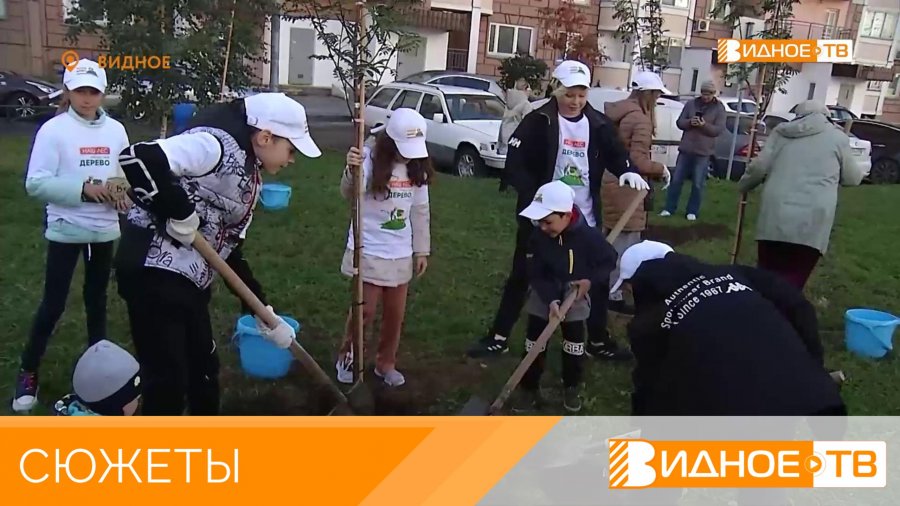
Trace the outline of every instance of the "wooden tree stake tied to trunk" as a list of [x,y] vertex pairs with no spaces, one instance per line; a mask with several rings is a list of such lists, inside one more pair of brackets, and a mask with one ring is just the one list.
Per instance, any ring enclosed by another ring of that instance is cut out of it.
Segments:
[[237,0],[234,0],[233,3],[230,14],[230,19],[228,36],[226,44],[225,58],[223,68],[222,76],[219,99],[219,102],[225,102],[225,92],[226,80],[229,63],[233,33],[235,12],[236,4]]
[[[353,264],[354,268],[353,287],[352,329],[353,335],[352,347],[354,360],[354,383],[359,384],[364,381],[364,353],[363,282],[361,274],[362,238],[362,204],[364,192],[363,183],[363,166],[353,167],[353,177],[354,197],[351,217],[354,239]],[[366,86],[363,61],[359,61],[358,70],[355,77],[355,91],[356,95],[354,117],[356,132],[355,145],[362,154],[365,138],[365,124],[364,119]],[[362,60],[366,55],[363,49],[365,29],[365,1],[356,1],[357,24],[357,59]]]
[[[736,265],[741,246],[744,218],[747,202],[747,193],[741,192],[740,196],[734,243],[731,255],[731,264]],[[757,107],[753,117],[749,138],[748,157],[745,167],[745,174],[753,159],[757,154],[755,150],[760,108]],[[766,65],[762,65],[759,70],[757,82],[759,96],[762,97],[767,67]],[[734,129],[740,130],[740,114],[737,115]],[[765,103],[768,104],[768,99],[765,99]]]

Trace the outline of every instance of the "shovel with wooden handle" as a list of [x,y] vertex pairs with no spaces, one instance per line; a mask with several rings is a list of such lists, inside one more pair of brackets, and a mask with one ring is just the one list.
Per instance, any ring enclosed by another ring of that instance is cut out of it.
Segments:
[[[214,270],[218,272],[235,293],[250,307],[255,315],[271,328],[275,328],[280,324],[280,320],[273,312],[268,309],[212,247],[198,231],[194,238],[193,246],[210,265]],[[349,400],[311,356],[297,341],[293,340],[290,347],[292,354],[313,377],[316,382],[326,387],[329,391],[338,401],[338,405],[333,412],[339,413],[345,410],[351,411]],[[339,410],[341,406],[345,408]]]
[[[525,356],[502,388],[497,398],[490,404],[476,396],[472,396],[458,413],[463,416],[492,416],[499,413],[506,401],[521,381],[527,371],[544,348],[558,327],[562,320],[551,316],[548,324],[540,335],[531,349]],[[613,243],[648,193],[648,190],[640,190],[629,204],[624,213],[606,238],[609,243]],[[560,315],[563,319],[575,301],[577,291],[573,289],[568,295],[560,308]]]

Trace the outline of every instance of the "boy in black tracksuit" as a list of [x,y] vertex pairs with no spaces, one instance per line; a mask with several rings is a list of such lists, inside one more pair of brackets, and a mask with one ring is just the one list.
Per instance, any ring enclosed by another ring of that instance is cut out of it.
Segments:
[[[604,172],[608,170],[619,179],[621,185],[627,184],[636,189],[645,189],[646,183],[630,165],[627,153],[612,121],[585,101],[580,102],[582,108],[577,115],[572,116],[570,108],[565,106],[569,93],[586,93],[589,79],[578,85],[577,76],[590,75],[590,71],[578,62],[566,61],[557,68],[553,76],[561,80],[563,93],[555,95],[543,106],[527,115],[516,129],[510,140],[500,191],[511,185],[517,193],[516,214],[528,206],[540,185],[559,179],[559,169],[570,141],[561,138],[566,126],[571,123],[587,122],[587,143],[578,142],[587,161],[588,171],[584,174],[592,201],[592,210],[581,210],[582,219],[589,212],[597,223],[601,215],[600,189]],[[470,347],[466,354],[474,358],[499,355],[508,351],[507,341],[526,301],[528,285],[525,251],[534,226],[527,220],[518,215],[515,251],[513,255],[511,270],[505,284],[500,304],[489,332]],[[628,360],[632,355],[625,349],[620,349],[610,337],[607,328],[607,283],[594,285],[594,309],[587,321],[588,338],[587,354],[609,360]]]
[[660,243],[645,241],[626,250],[621,259],[622,280],[630,282],[635,299],[636,314],[627,331],[637,362],[633,375],[634,387],[632,415],[640,416],[841,416],[847,413],[837,386],[825,368],[815,309],[798,290],[771,273],[748,266],[720,266],[705,264],[691,257],[678,254]]
[[[585,321],[591,313],[591,298],[589,294],[592,286],[607,286],[610,272],[616,267],[617,254],[598,229],[589,226],[574,204],[574,190],[564,182],[554,181],[539,188],[532,203],[519,214],[526,219],[537,222],[528,243],[527,256],[528,280],[531,290],[526,306],[529,316],[526,334],[526,353],[531,349],[548,323],[550,315],[559,315],[560,306],[571,289],[576,289],[579,295],[561,323],[563,336],[562,371],[565,392],[564,407],[570,412],[578,412],[582,408],[579,393],[582,377],[582,361],[585,350]],[[521,384],[522,390],[516,410],[527,410],[540,404],[539,383],[544,367],[546,352],[545,348],[527,372]]]

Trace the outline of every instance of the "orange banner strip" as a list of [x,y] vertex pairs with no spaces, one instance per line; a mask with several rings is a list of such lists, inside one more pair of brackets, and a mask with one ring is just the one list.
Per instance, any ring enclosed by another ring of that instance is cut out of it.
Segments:
[[0,483],[10,504],[25,500],[30,504],[47,504],[61,499],[99,504],[159,505],[162,501],[199,499],[204,504],[244,506],[266,500],[294,500],[306,504],[352,505],[443,504],[465,505],[477,503],[560,419],[555,417],[443,417],[400,418],[370,417],[324,418],[225,417],[215,418],[157,418],[51,417],[45,418],[0,418]]

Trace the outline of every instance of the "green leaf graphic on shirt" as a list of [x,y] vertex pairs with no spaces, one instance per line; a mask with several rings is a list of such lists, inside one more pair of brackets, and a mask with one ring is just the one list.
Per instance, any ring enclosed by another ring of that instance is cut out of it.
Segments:
[[390,220],[382,223],[381,228],[388,230],[403,230],[406,226],[406,219],[404,215],[404,211],[401,209],[395,209],[390,213]]
[[577,167],[571,165],[566,167],[564,176],[559,180],[570,186],[585,186],[581,175]]

